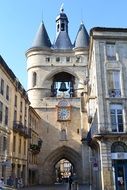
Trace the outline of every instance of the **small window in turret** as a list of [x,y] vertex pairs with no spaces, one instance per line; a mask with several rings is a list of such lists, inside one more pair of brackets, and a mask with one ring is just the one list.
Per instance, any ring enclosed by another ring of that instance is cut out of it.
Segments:
[[70,57],[66,57],[66,62],[70,62]]
[[57,32],[59,32],[59,23],[57,26]]
[[65,24],[63,23],[61,23],[61,31],[64,31],[65,29]]
[[76,62],[80,63],[79,62],[81,61],[81,57],[79,56],[76,57]]
[[60,57],[56,57],[56,62],[60,62]]
[[33,72],[32,81],[32,86],[34,87],[36,84],[37,79],[37,75],[36,72]]
[[50,62],[50,57],[46,57],[45,60],[46,62]]

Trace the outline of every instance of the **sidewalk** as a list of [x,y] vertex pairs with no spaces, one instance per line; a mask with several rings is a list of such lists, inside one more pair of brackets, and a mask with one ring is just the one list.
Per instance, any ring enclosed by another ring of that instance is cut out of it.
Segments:
[[[19,189],[22,190],[68,190],[68,184],[58,184],[56,185],[40,186],[42,185],[39,186],[35,186]],[[86,185],[79,185],[78,188],[78,190],[90,190],[90,187]]]

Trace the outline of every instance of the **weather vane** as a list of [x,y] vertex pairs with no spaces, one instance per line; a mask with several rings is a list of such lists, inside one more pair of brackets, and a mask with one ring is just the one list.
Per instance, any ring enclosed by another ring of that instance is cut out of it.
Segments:
[[63,6],[64,6],[63,2],[60,8],[60,12],[63,12],[64,10]]

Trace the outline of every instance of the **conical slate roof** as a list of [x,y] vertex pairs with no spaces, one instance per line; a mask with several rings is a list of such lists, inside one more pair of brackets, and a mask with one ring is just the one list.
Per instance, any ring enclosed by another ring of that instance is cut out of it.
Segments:
[[77,34],[74,44],[74,47],[77,48],[87,48],[89,44],[89,36],[85,27],[83,23],[81,23],[80,27]]
[[71,41],[67,32],[65,31],[61,31],[58,35],[53,47],[56,49],[72,49],[73,47]]
[[32,45],[32,47],[45,48],[50,48],[51,47],[51,43],[47,32],[43,22],[41,23],[36,35]]

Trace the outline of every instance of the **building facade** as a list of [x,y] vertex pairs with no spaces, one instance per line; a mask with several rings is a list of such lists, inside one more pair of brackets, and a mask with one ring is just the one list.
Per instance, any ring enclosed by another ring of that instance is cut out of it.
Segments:
[[89,69],[88,95],[86,99],[87,104],[89,109],[88,111],[88,115],[91,119],[89,125],[89,132],[87,138],[88,143],[91,148],[91,165],[93,169],[91,176],[93,181],[93,184],[96,188],[101,187],[101,189],[114,189],[118,190],[122,189],[127,190],[126,166],[127,158],[127,129],[126,124],[127,120],[127,116],[126,112],[127,108],[127,87],[126,83],[127,75],[127,68],[126,64],[127,58],[127,43],[126,39],[127,35],[127,29],[111,28],[93,28],[90,33],[91,37],[89,53],[89,61],[88,65]]
[[40,183],[51,183],[55,181],[54,164],[60,160],[65,159],[71,162],[74,170],[77,174],[80,183],[88,184],[95,189],[99,189],[118,190],[127,188],[126,155],[127,146],[126,125],[126,95],[127,91],[126,82],[126,66],[127,44],[126,39],[127,33],[127,29],[113,28],[92,28],[89,36],[83,23],[81,24],[74,43],[71,43],[68,32],[68,19],[62,7],[59,14],[56,18],[56,39],[54,43],[51,43],[47,32],[44,23],[42,22],[32,46],[26,53],[27,60],[28,80],[28,95],[32,105],[41,117],[43,121],[43,126],[44,146],[42,149],[42,168],[40,171]]
[[16,181],[16,178],[22,177],[23,183],[25,186],[27,183],[27,156],[28,158],[27,151],[29,134],[28,125],[28,110],[30,102],[29,102],[27,94],[23,87],[14,74],[4,61],[2,57],[0,57],[0,112],[0,135],[1,133],[0,144],[0,176],[4,177],[5,182],[7,182],[7,179],[11,176],[12,181],[13,185]]
[[127,87],[126,83],[127,77],[127,29],[119,28],[110,28],[96,27],[91,29],[89,36],[83,22],[79,28],[74,43],[71,42],[68,29],[68,18],[62,6],[59,14],[56,18],[56,38],[54,43],[51,42],[45,27],[44,22],[41,23],[32,46],[26,51],[28,78],[28,96],[20,83],[1,57],[0,58],[0,175],[7,179],[8,176],[17,177],[22,177],[24,185],[46,184],[50,184],[65,178],[74,173],[79,183],[83,183],[90,186],[92,190],[127,190],[127,129],[126,125],[127,121]]
[[26,54],[27,60],[28,82],[28,96],[32,106],[40,116],[42,119],[43,128],[40,132],[43,138],[43,145],[41,151],[41,161],[39,177],[40,183],[44,184],[54,183],[57,177],[55,171],[55,165],[62,160],[65,159],[71,163],[73,167],[73,170],[77,175],[81,183],[84,182],[89,184],[89,164],[84,164],[84,160],[88,160],[88,155],[89,147],[85,145],[85,153],[82,158],[82,142],[81,140],[88,130],[86,111],[83,103],[84,101],[83,95],[85,91],[84,81],[87,80],[88,74],[87,65],[89,36],[82,22],[80,26],[74,43],[73,45],[70,39],[68,29],[68,18],[62,7],[59,14],[56,18],[56,41],[52,44],[50,40],[44,24],[43,22],[41,23],[31,48],[27,50]]
[[39,172],[40,162],[39,155],[42,145],[42,141],[41,137],[39,133],[40,133],[40,126],[42,129],[41,123],[41,119],[40,117],[32,107],[30,105],[29,110],[29,131],[30,137],[28,141],[28,185],[35,185],[39,184]]

